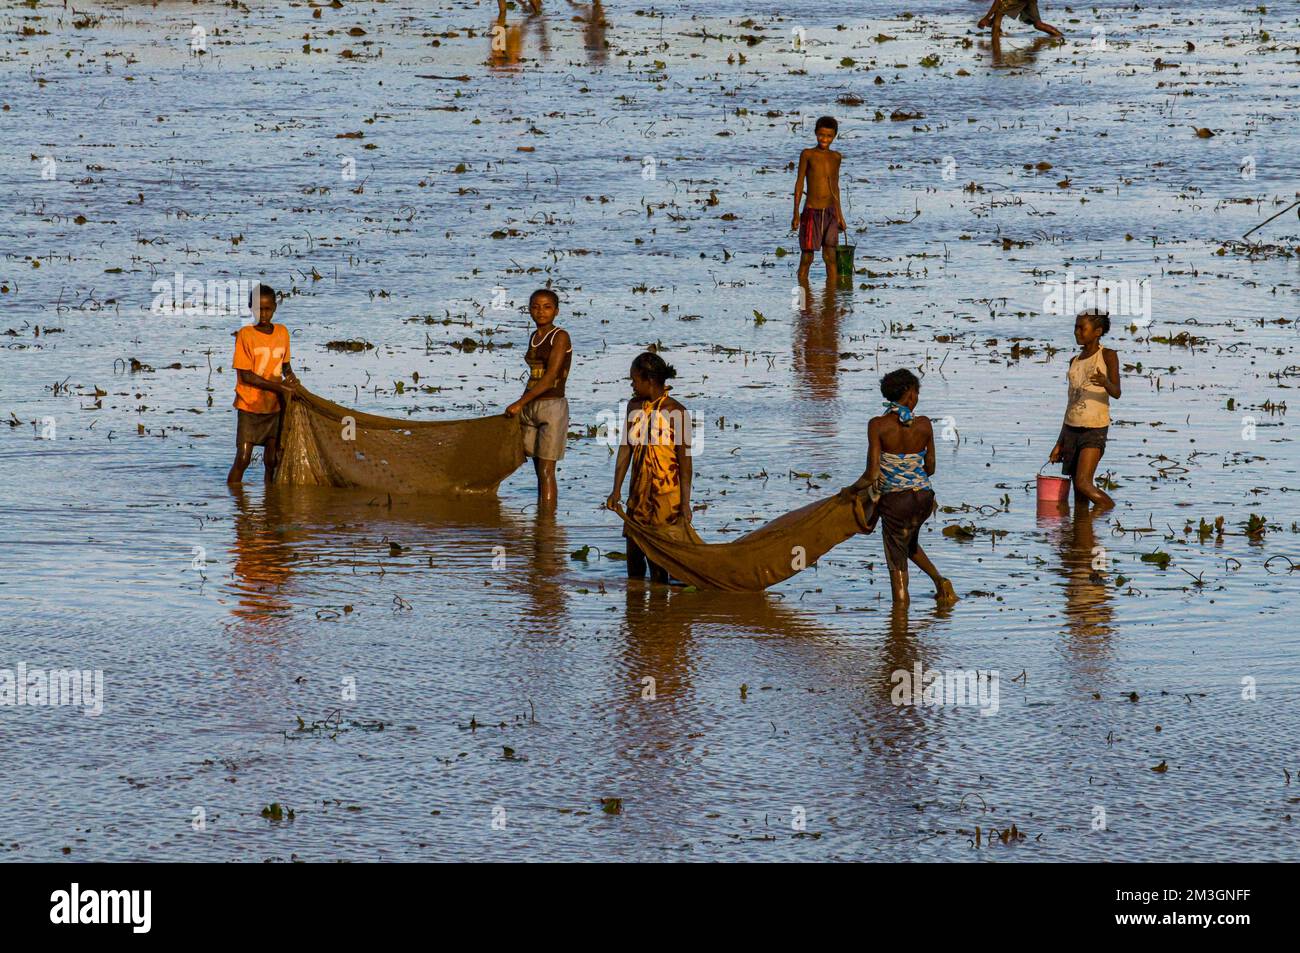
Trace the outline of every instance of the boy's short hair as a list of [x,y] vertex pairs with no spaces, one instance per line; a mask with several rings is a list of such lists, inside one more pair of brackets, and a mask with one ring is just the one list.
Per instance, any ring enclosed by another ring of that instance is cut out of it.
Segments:
[[1082,311],[1078,316],[1088,319],[1095,327],[1098,327],[1103,335],[1109,332],[1110,328],[1110,318],[1108,313],[1097,309]]
[[816,122],[815,131],[819,130],[822,128],[828,128],[834,132],[838,133],[838,125],[837,120],[829,116],[822,116]]
[[889,401],[896,401],[902,398],[910,389],[915,388],[919,391],[921,383],[918,377],[908,369],[904,368],[890,372],[881,378],[880,387],[882,395]]
[[271,286],[263,283],[257,283],[252,286],[249,293],[248,305],[251,310],[259,305],[261,296],[269,294],[275,299],[278,295]]
[[558,295],[554,290],[547,288],[540,288],[531,293],[529,301],[530,306],[534,299],[540,296],[548,296],[558,311],[560,304],[560,299]]

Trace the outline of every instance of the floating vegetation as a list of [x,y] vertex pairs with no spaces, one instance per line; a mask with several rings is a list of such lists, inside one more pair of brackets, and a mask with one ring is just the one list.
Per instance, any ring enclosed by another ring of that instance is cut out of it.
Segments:
[[332,740],[336,738],[342,733],[350,730],[383,731],[386,727],[384,721],[363,721],[352,719],[344,721],[341,709],[335,709],[326,715],[325,718],[308,723],[300,716],[296,716],[297,726],[295,730],[281,732],[285,738],[291,740],[299,740],[305,737],[327,737]]
[[349,339],[347,340],[336,340],[327,342],[325,346],[329,351],[348,353],[356,353],[374,349],[374,345],[367,341],[360,339]]
[[292,808],[286,808],[278,802],[273,802],[261,810],[260,815],[269,820],[278,822],[285,820],[293,821],[297,815]]
[[1151,553],[1143,554],[1139,557],[1141,561],[1153,564],[1162,570],[1167,569],[1170,564],[1172,558],[1169,553],[1159,550],[1157,550]]
[[1163,344],[1172,346],[1191,347],[1201,346],[1208,343],[1208,339],[1194,335],[1186,331],[1182,331],[1175,335],[1153,335],[1148,339],[1154,343]]

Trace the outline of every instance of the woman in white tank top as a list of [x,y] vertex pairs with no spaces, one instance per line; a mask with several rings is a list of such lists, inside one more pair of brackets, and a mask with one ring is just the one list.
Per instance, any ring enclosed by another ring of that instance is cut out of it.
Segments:
[[1072,359],[1067,372],[1068,398],[1062,430],[1048,460],[1062,463],[1062,472],[1073,479],[1076,507],[1085,507],[1090,502],[1102,509],[1114,506],[1114,501],[1094,483],[1094,474],[1105,448],[1110,420],[1109,401],[1121,397],[1119,365],[1117,352],[1100,346],[1100,339],[1110,328],[1109,316],[1101,311],[1083,312],[1077,317],[1074,330],[1076,342],[1082,347],[1080,353]]

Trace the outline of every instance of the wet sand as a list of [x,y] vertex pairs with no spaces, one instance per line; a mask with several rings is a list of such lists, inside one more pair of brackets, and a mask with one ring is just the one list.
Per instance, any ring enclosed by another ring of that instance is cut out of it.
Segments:
[[[895,7],[809,4],[799,21],[727,3],[699,17],[678,2],[636,12],[549,3],[543,18],[510,13],[503,51],[491,49],[496,3],[283,9],[161,3],[15,7],[0,13],[7,205],[0,217],[2,327],[0,473],[8,515],[0,541],[1,665],[104,670],[105,709],[0,707],[0,737],[15,798],[0,808],[3,860],[733,859],[738,860],[1283,860],[1295,857],[1296,603],[1300,470],[1284,407],[1299,375],[1295,212],[1238,239],[1295,199],[1296,15],[1201,4],[1043,13],[1069,36],[1064,47],[1038,43],[1015,23],[997,53],[975,29],[979,5]],[[324,397],[389,417],[471,416],[501,409],[519,394],[531,288],[552,282],[575,346],[571,432],[554,519],[536,515],[530,467],[509,478],[497,500],[453,505],[358,492],[224,487],[233,449],[231,346],[238,316],[152,314],[156,278],[263,279],[288,293],[275,318],[293,331],[293,366]],[[594,425],[628,396],[626,366],[650,344],[680,371],[673,394],[708,421],[695,470],[696,528],[721,540],[849,484],[861,471],[881,373],[904,365],[925,373],[919,412],[952,421],[938,447],[938,514],[921,541],[964,600],[938,611],[916,572],[910,614],[892,614],[879,539],[861,536],[767,594],[740,598],[627,583],[618,518],[601,510],[614,464]],[[1043,314],[1045,282],[1090,279],[1148,281],[1152,323],[1110,333],[1126,372],[1102,465],[1118,508],[1096,518],[1038,511],[1032,483],[1061,425],[1072,319]],[[844,203],[858,267],[850,288],[826,292],[819,262],[801,303],[789,220],[794,163],[823,113],[840,118]],[[923,668],[999,671],[999,712],[894,705],[892,673]],[[1015,823],[1024,841],[974,847],[972,833]],[[326,349],[344,338],[376,345],[356,354]],[[261,816],[273,801],[295,809],[293,821]],[[204,23],[205,56],[190,51],[195,23]]]

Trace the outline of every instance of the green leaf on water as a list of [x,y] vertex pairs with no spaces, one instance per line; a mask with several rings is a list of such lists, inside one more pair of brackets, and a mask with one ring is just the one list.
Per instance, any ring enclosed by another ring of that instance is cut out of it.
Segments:
[[591,549],[591,545],[585,545],[571,553],[571,559],[573,560],[586,562],[588,558]]
[[1171,561],[1171,556],[1166,552],[1158,550],[1152,553],[1144,554],[1140,557],[1141,561],[1155,564],[1162,570],[1167,569]]

